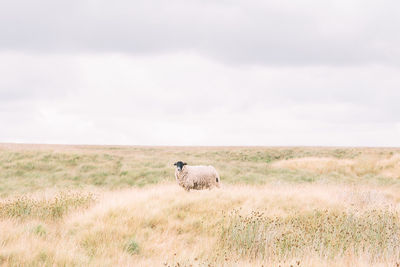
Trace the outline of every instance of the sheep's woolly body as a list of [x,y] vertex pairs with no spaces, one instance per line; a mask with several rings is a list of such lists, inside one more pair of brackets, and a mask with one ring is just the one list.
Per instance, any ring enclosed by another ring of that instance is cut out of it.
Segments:
[[216,170],[213,166],[191,166],[185,165],[181,171],[175,170],[175,176],[178,184],[188,191],[191,189],[195,189],[199,190],[207,188],[219,187],[220,182],[220,178]]

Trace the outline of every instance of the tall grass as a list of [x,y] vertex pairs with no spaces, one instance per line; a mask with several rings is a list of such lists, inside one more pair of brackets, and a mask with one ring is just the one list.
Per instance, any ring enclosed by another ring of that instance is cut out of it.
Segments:
[[380,210],[375,209],[361,212],[354,211],[338,211],[325,209],[327,210],[315,210],[311,212],[305,212],[283,217],[278,216],[272,217],[259,212],[252,212],[247,215],[241,215],[237,209],[226,217],[227,226],[222,228],[220,243],[223,248],[228,251],[233,250],[238,257],[257,258],[272,260],[282,260],[288,258],[302,257],[305,253],[323,258],[333,258],[339,256],[354,255],[352,256],[369,255],[375,261],[382,260],[391,255],[399,255],[400,249],[400,218],[398,212],[386,209]]
[[25,219],[30,218],[47,219],[56,219],[61,218],[69,212],[81,208],[87,208],[95,201],[95,197],[92,193],[72,192],[60,192],[54,196],[47,198],[37,198],[25,196],[22,196],[15,198],[0,200],[0,218],[12,218]]
[[[12,216],[8,214],[0,218],[0,260],[6,265],[53,266],[65,265],[110,266],[118,265],[129,266],[175,266],[277,266],[295,266],[297,261],[302,266],[327,266],[384,265],[394,266],[400,259],[400,220],[395,188],[362,187],[309,184],[300,186],[287,184],[283,185],[251,186],[227,185],[219,190],[186,192],[174,184],[164,184],[144,188],[113,191],[101,193],[97,201],[90,205],[71,208],[60,217],[53,218],[53,213],[43,208],[55,201],[41,202],[42,207],[28,215]],[[35,199],[46,199],[38,194]]]

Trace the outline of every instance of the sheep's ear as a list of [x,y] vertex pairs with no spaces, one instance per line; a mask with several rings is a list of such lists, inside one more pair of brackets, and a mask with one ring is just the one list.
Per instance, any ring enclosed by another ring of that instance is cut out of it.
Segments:
[[186,161],[185,163],[184,161],[183,165],[187,165]]
[[174,163],[174,166],[177,166],[177,163]]

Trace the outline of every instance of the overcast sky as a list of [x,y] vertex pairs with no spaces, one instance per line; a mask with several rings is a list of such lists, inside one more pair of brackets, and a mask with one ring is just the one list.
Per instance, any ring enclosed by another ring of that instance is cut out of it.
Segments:
[[294,1],[284,0],[260,1],[242,0],[123,0],[113,1],[91,0],[34,1],[28,0],[1,0],[0,8],[0,142],[84,144],[173,145],[275,145],[384,146],[400,146],[400,2],[393,0],[340,0],[330,1],[310,0]]

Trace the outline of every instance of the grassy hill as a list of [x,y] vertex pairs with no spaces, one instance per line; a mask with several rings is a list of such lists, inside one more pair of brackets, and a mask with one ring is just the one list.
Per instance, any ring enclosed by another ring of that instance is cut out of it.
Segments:
[[[400,261],[400,219],[398,207],[400,199],[400,149],[394,148],[242,147],[140,147],[118,146],[72,146],[0,144],[0,250],[0,265],[10,266],[84,266],[263,266],[274,265],[291,266],[319,266],[324,265],[349,266],[378,264],[396,266]],[[220,189],[186,192],[175,184],[173,163],[181,159],[191,164],[213,164],[219,172],[224,186]]]

